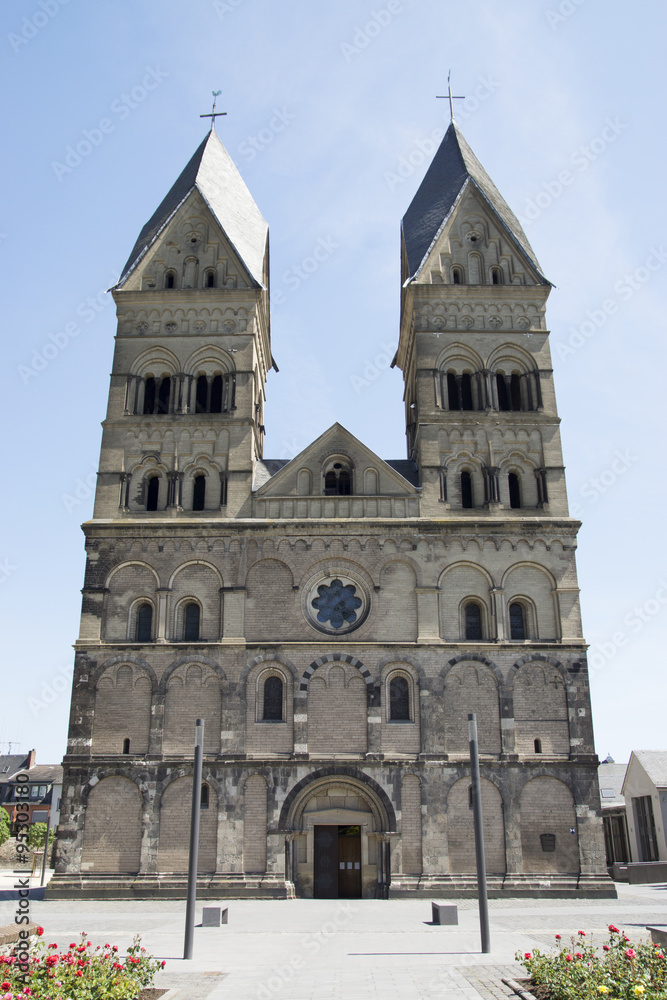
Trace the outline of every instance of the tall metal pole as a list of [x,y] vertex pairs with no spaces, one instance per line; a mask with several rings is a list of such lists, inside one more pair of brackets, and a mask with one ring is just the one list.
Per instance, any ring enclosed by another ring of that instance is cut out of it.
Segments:
[[[46,835],[43,858],[41,875],[40,886],[44,886],[47,863],[47,858],[49,851],[49,841],[51,825],[51,811],[53,803],[51,801],[47,814],[47,818]],[[54,791],[52,786],[51,796],[53,797]]]
[[193,953],[194,926],[196,899],[196,887],[198,863],[199,830],[202,775],[204,731],[204,719],[197,719],[195,730],[194,767],[191,813],[188,878],[185,935],[183,959],[192,959]]
[[469,746],[470,750],[472,787],[472,800],[474,825],[479,911],[482,953],[490,953],[490,940],[485,862],[482,815],[481,786],[479,764],[477,727],[476,714],[471,712],[468,716]]

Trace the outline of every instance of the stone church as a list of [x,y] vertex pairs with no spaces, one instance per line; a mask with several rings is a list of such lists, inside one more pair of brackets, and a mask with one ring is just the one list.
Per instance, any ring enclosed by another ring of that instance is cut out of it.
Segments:
[[50,897],[185,895],[195,718],[206,720],[199,863],[201,896],[389,898],[414,894],[463,895],[475,887],[467,715],[478,715],[487,870],[491,894],[615,895],[606,873],[586,660],[575,566],[577,522],[569,517],[545,309],[550,287],[521,226],[453,122],[401,223],[401,332],[394,364],[404,373],[407,458],[383,460],[337,422],[291,461],[264,458],[265,382],[271,366],[268,226],[215,130],[211,130],[141,232],[113,293],[118,325],[93,518],[84,524],[87,557],[57,852]]

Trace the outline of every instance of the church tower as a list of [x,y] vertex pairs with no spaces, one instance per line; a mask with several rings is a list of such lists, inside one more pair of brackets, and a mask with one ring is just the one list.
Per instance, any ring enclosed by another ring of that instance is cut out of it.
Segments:
[[383,460],[337,422],[291,461],[264,459],[264,389],[270,357],[268,226],[213,129],[142,231],[114,290],[118,328],[94,515],[85,525],[87,556],[55,874],[48,895],[112,894],[185,895],[194,719],[205,718],[204,779],[201,789],[200,896],[383,898],[416,894],[464,895],[475,891],[467,714],[478,713],[488,878],[491,894],[615,895],[606,875],[585,650],[581,627],[574,553],[578,524],[568,512],[545,315],[550,287],[519,224],[453,123],[402,222],[402,300],[397,362],[404,375],[408,457]]

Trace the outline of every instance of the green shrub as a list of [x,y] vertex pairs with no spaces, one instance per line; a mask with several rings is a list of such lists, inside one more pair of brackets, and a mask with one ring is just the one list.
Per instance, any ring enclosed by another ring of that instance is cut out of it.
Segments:
[[[33,849],[39,849],[44,847],[46,836],[46,831],[47,827],[45,823],[34,823],[29,827],[28,838],[28,846]],[[55,838],[55,832],[50,829],[49,838],[49,844],[51,845]]]
[[523,954],[517,953],[517,959],[527,970],[534,985],[541,987],[551,1000],[653,1000],[664,999],[667,988],[667,960],[661,947],[650,942],[631,943],[629,938],[613,925],[609,925],[609,937],[599,952],[583,930],[571,939],[571,947],[563,946],[560,935],[556,935],[557,950],[545,955],[538,949]]
[[11,835],[11,828],[9,816],[5,809],[0,807],[0,847],[8,840]]

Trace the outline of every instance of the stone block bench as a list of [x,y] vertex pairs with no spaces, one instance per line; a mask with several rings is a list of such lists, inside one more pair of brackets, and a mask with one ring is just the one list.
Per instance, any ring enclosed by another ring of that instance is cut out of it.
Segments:
[[15,943],[20,940],[19,935],[22,931],[25,935],[26,931],[30,937],[37,934],[39,925],[33,921],[28,923],[18,924],[14,923],[6,925],[0,926],[0,946]]
[[441,901],[431,901],[432,911],[432,923],[438,925],[458,925],[458,908],[456,904],[452,904]]

